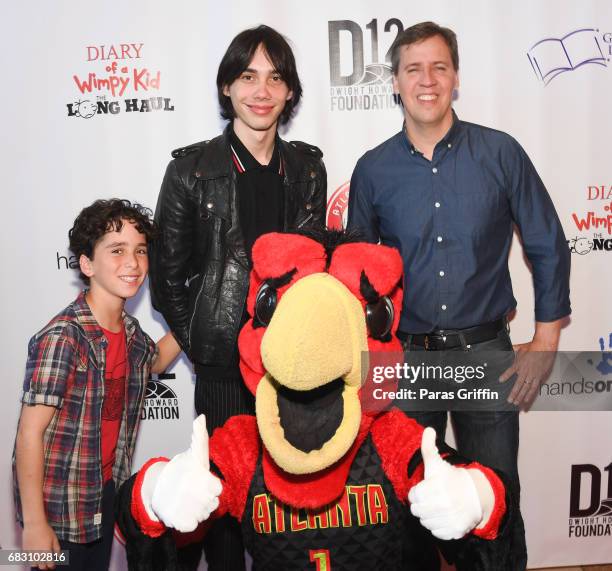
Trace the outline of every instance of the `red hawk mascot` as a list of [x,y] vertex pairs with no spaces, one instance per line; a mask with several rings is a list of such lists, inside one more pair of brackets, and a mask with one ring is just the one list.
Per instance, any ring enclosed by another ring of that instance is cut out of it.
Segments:
[[196,419],[190,448],[172,459],[153,458],[120,489],[118,522],[126,539],[130,569],[178,569],[176,547],[200,539],[215,519],[228,513],[241,523],[245,544],[256,570],[374,570],[419,569],[415,525],[424,525],[443,544],[453,545],[457,566],[471,571],[502,569],[506,546],[504,537],[510,513],[510,498],[500,476],[488,468],[462,460],[442,442],[436,445],[434,429],[425,429],[398,410],[364,406],[363,384],[368,352],[403,350],[392,333],[397,330],[402,297],[402,261],[397,251],[388,247],[351,241],[344,233],[326,232],[319,235],[267,234],[255,243],[247,310],[251,317],[239,335],[242,378],[256,399],[256,416],[234,416],[208,440],[203,416]]

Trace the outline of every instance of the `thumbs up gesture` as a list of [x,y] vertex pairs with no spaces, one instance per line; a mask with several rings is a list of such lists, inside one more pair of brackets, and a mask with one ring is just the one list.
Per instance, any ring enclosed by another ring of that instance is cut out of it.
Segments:
[[[199,523],[207,519],[218,506],[218,496],[222,493],[221,481],[210,472],[208,444],[208,436],[204,414],[200,415],[194,421],[190,448],[174,457],[170,462],[154,464],[146,474],[142,490],[143,501],[150,516],[150,511],[167,526],[182,532],[193,531]],[[150,502],[144,496],[149,494]]]
[[[490,512],[493,507],[487,504],[493,497],[491,486],[481,472],[453,466],[441,457],[435,443],[436,434],[433,428],[429,427],[423,432],[421,450],[425,470],[424,479],[410,490],[408,497],[411,504],[411,512],[420,519],[422,525],[431,531],[434,536],[442,540],[459,539],[483,521],[483,511]],[[476,478],[473,472],[477,472]]]

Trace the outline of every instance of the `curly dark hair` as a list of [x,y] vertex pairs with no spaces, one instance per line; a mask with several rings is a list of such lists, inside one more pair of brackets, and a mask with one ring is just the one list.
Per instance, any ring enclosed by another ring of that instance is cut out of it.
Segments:
[[258,47],[262,45],[270,61],[292,93],[292,97],[287,101],[279,119],[281,125],[288,122],[300,100],[302,93],[302,89],[293,52],[286,39],[277,31],[265,24],[254,28],[245,30],[237,35],[231,42],[220,63],[216,80],[222,119],[233,120],[235,114],[230,97],[223,93],[224,88],[230,86],[248,67]]
[[[113,198],[106,200],[101,199],[94,201],[91,205],[84,208],[75,219],[73,227],[68,231],[69,247],[78,260],[82,254],[93,260],[95,246],[106,233],[114,231],[121,232],[124,220],[134,224],[137,231],[145,235],[148,243],[157,236],[157,228],[152,219],[152,210],[137,203],[132,204],[129,200]],[[80,278],[89,285],[89,278],[80,271]]]

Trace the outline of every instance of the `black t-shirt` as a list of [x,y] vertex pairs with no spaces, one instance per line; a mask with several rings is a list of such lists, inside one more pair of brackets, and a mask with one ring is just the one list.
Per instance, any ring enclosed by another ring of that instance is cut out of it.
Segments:
[[266,233],[283,231],[284,209],[283,170],[277,138],[269,165],[261,165],[252,155],[232,130],[230,134],[232,157],[237,173],[237,183],[239,210],[239,217],[247,254],[250,261],[252,247],[257,238]]

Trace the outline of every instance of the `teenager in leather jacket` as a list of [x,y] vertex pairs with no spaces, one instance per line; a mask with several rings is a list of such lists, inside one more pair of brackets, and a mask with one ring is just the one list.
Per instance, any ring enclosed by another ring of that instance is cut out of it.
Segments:
[[[232,160],[228,131],[229,125],[223,134],[211,140],[172,151],[174,159],[168,165],[157,204],[155,219],[161,229],[161,237],[150,250],[150,283],[154,305],[163,315],[182,348],[196,365],[217,366],[226,362],[233,355],[248,290],[249,261],[240,227],[237,199],[237,174]],[[326,173],[319,148],[296,141],[288,142],[278,139],[285,171],[283,185],[285,200],[285,217],[282,231],[324,225],[326,202]]]
[[[162,184],[155,215],[161,234],[150,250],[150,283],[154,307],[161,312],[179,343],[194,364],[196,379],[194,404],[197,414],[205,413],[209,434],[231,416],[254,413],[254,400],[242,381],[238,364],[237,337],[242,324],[246,321],[246,299],[249,285],[250,249],[258,236],[267,232],[324,226],[326,203],[326,174],[320,149],[304,143],[283,141],[277,134],[277,126],[287,122],[300,99],[302,90],[291,48],[280,34],[266,25],[241,32],[232,41],[221,62],[216,79],[222,117],[230,121],[222,136],[174,151]],[[235,521],[223,518],[208,532],[204,545],[209,571],[240,571],[245,568],[241,531]],[[181,569],[197,569],[202,547],[197,545],[180,553]]]

